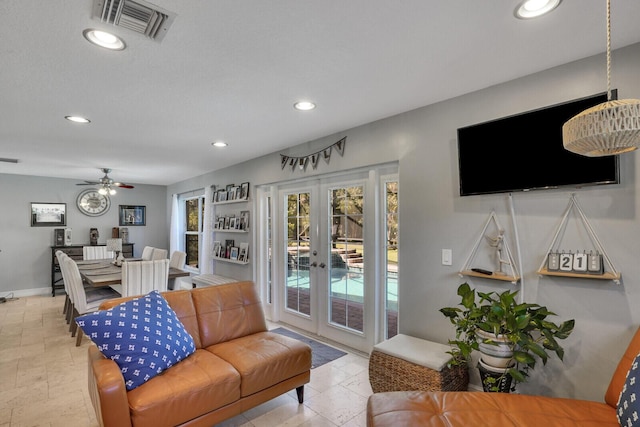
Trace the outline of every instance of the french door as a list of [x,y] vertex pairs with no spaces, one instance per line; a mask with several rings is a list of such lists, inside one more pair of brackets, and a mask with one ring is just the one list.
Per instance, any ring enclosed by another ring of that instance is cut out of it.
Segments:
[[365,171],[344,176],[318,179],[278,186],[275,207],[279,238],[274,239],[274,269],[277,273],[274,287],[276,319],[301,329],[366,352],[370,351],[384,324],[376,325],[376,313],[384,286],[384,275],[379,274],[381,264],[387,261],[382,252],[385,221],[379,211],[385,207],[376,206],[380,184],[378,172]]

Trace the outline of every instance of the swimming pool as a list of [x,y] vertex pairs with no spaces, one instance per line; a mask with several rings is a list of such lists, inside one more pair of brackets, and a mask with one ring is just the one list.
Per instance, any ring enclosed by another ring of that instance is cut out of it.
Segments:
[[[362,302],[364,294],[364,276],[359,270],[349,269],[349,272],[341,278],[331,278],[331,295],[334,297],[344,298],[350,301]],[[387,307],[390,309],[397,309],[398,286],[397,271],[387,271]],[[304,270],[299,270],[287,278],[287,287],[309,289],[310,281],[309,276],[309,272]]]

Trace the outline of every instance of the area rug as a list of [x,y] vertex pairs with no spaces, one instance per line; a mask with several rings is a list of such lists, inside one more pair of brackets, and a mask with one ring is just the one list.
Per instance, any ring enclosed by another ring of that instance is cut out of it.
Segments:
[[270,331],[299,340],[309,345],[312,350],[312,369],[316,368],[341,357],[347,354],[347,353],[327,345],[284,328],[280,327]]

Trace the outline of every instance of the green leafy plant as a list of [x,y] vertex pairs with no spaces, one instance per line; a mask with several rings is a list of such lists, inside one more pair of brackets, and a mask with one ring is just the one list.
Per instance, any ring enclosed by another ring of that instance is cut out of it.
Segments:
[[[479,344],[499,345],[491,338],[482,339],[475,333],[478,329],[497,336],[504,336],[513,354],[514,365],[507,369],[503,375],[510,375],[516,383],[527,381],[528,371],[535,368],[537,359],[546,364],[548,359],[554,352],[561,361],[564,356],[564,350],[558,341],[567,338],[573,331],[575,320],[570,320],[557,324],[546,319],[557,314],[538,304],[526,303],[517,303],[516,298],[518,291],[511,291],[482,293],[471,288],[468,283],[463,283],[458,287],[457,294],[462,299],[458,307],[442,307],[439,311],[450,320],[455,327],[455,340],[448,340],[453,349],[449,352],[452,356],[451,365],[470,364],[472,352],[479,349]],[[496,379],[483,380],[486,389],[497,391]]]

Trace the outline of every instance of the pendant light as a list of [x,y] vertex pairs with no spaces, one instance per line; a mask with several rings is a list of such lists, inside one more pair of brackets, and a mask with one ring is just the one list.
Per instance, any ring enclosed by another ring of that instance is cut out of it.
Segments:
[[563,145],[566,150],[589,157],[596,157],[620,154],[636,150],[640,144],[640,100],[634,99],[611,100],[610,74],[611,60],[610,0],[606,0],[607,30],[607,101],[583,111],[566,122],[563,126]]

